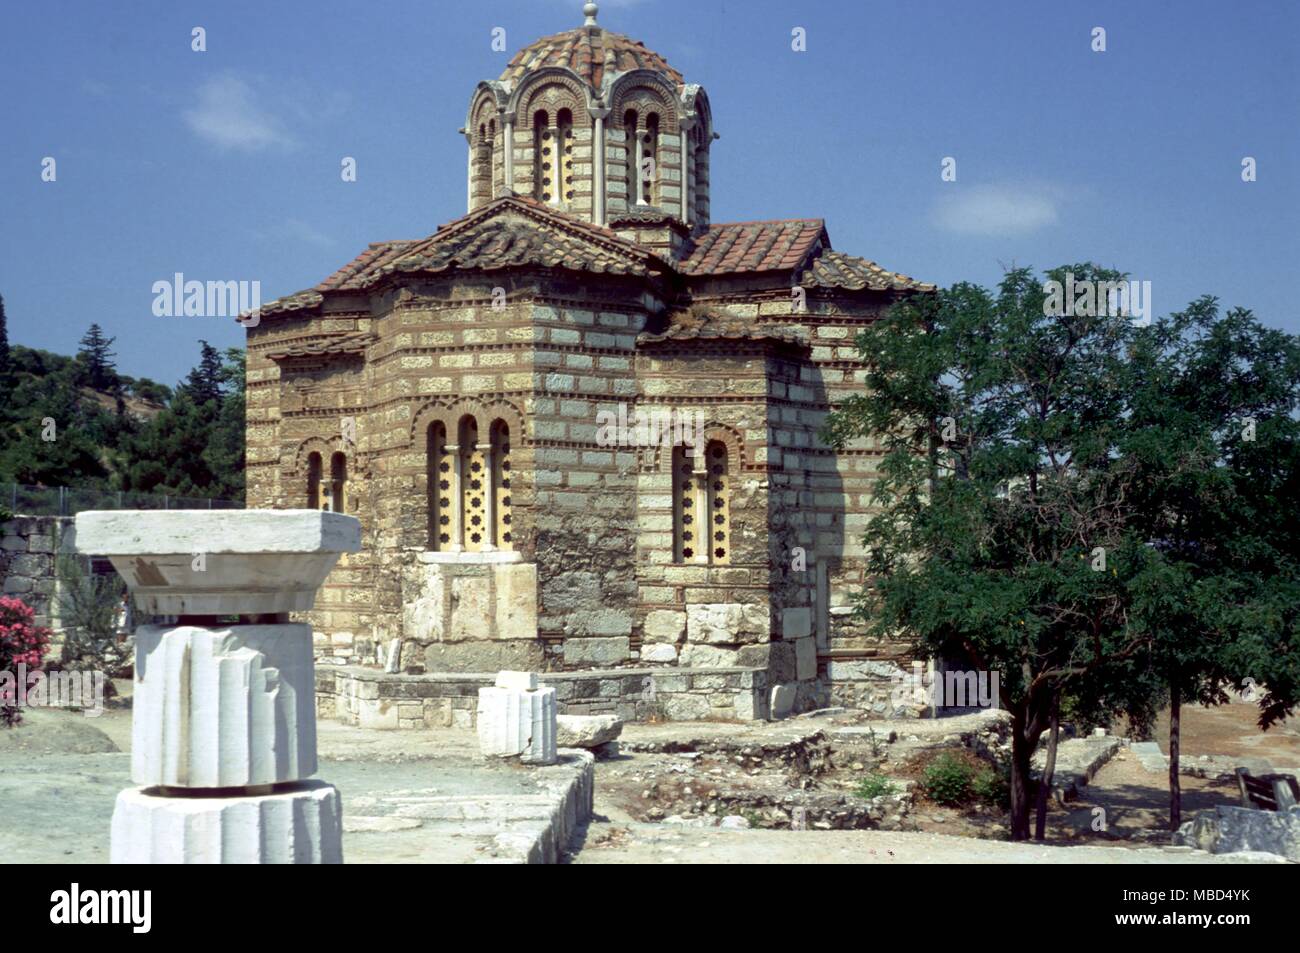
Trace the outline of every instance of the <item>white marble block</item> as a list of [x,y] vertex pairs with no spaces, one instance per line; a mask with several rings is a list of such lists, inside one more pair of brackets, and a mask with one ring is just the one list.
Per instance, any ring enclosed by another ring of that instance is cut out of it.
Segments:
[[312,637],[308,624],[286,623],[219,628],[145,626],[137,629],[132,748],[132,779],[136,784],[205,788],[263,785],[306,779],[317,770]]
[[335,787],[320,781],[311,781],[296,785],[289,791],[226,797],[169,797],[141,788],[125,789],[118,796],[112,820],[111,864],[342,864],[341,830],[341,801]]
[[76,544],[78,551],[108,557],[130,587],[137,606],[143,612],[162,615],[211,615],[276,613],[307,610],[313,607],[316,592],[342,553],[360,549],[359,520],[343,514],[308,510],[174,510],[170,511],[86,511],[76,516]]
[[487,757],[518,758],[527,764],[553,764],[557,761],[556,726],[557,707],[554,687],[531,691],[497,687],[479,688],[477,715],[477,728],[481,753]]

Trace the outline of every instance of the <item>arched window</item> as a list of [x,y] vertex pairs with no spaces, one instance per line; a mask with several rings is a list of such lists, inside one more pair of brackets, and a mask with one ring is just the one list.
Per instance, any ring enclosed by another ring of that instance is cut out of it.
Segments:
[[642,154],[638,163],[640,184],[640,202],[653,205],[658,203],[657,184],[660,178],[659,165],[660,156],[659,149],[659,116],[652,112],[646,119],[646,128],[641,137],[642,144]]
[[689,447],[679,446],[673,447],[672,458],[674,511],[674,562],[699,562],[698,527],[700,506],[697,500],[697,482],[695,478],[693,458]]
[[692,180],[691,193],[693,202],[692,213],[696,223],[705,224],[709,221],[709,154],[704,123],[697,123],[692,132]]
[[726,447],[721,441],[712,441],[706,446],[705,455],[707,470],[708,535],[709,561],[716,564],[729,563],[731,549],[730,530],[730,511],[731,479],[728,468],[728,455]]
[[338,513],[345,513],[347,508],[347,463],[345,454],[336,451],[331,458],[331,470],[330,474],[331,488],[329,504],[326,508]]
[[428,538],[427,549],[444,552],[451,548],[454,530],[452,522],[454,511],[453,502],[455,490],[452,460],[448,452],[446,425],[436,421],[429,425],[426,435],[426,462],[428,519],[427,526]]
[[489,526],[487,515],[487,475],[483,449],[479,446],[477,424],[473,417],[467,416],[461,420],[458,437],[459,481],[461,489],[463,524],[463,549],[473,552],[482,551],[488,540]]
[[511,451],[509,429],[504,420],[497,420],[491,426],[491,454],[493,519],[495,532],[495,544],[499,550],[513,550],[512,513],[512,480],[510,455]]
[[497,134],[495,119],[491,119],[488,124],[487,132],[488,140],[487,150],[491,169],[491,194],[493,198],[501,194],[504,184],[504,170],[503,157],[497,148]]
[[643,204],[640,195],[640,163],[641,143],[639,139],[637,127],[637,113],[630,109],[624,113],[623,122],[626,148],[625,165],[625,175],[628,193],[627,200],[629,207],[635,204]]
[[562,196],[564,203],[572,202],[574,196],[573,183],[573,122],[571,110],[564,108],[557,113],[557,149],[559,153],[558,164],[558,178],[555,191],[557,196]]
[[690,447],[680,446],[674,448],[672,459],[674,510],[674,562],[725,564],[730,561],[730,477],[726,445],[719,441],[710,441],[698,457]]
[[309,509],[321,509],[321,501],[322,458],[319,452],[311,452],[308,457],[307,480],[307,505]]
[[552,180],[554,169],[554,138],[549,125],[549,118],[546,110],[540,110],[535,113],[533,121],[534,145],[534,197],[540,201],[551,202],[555,193]]

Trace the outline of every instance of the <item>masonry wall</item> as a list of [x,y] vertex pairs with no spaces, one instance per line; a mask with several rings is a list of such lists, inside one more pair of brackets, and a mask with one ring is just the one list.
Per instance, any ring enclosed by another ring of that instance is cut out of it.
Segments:
[[56,560],[61,540],[72,525],[73,517],[19,515],[0,525],[0,577],[3,595],[19,598],[34,610],[34,625],[55,629],[59,626],[58,612]]

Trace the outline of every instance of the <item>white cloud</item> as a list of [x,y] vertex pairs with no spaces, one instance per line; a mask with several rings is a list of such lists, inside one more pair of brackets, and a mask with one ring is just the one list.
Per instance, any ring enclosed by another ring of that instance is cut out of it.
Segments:
[[953,191],[936,202],[932,218],[938,227],[956,234],[998,237],[1026,235],[1056,223],[1059,217],[1060,193],[1057,189],[1034,185],[988,185],[964,186],[959,182],[944,185]]
[[300,219],[290,218],[265,229],[253,230],[253,236],[260,240],[280,244],[293,242],[327,248],[332,247],[336,244],[333,238]]
[[198,105],[184,111],[183,117],[190,129],[202,139],[219,147],[250,152],[270,147],[282,147],[291,144],[292,140],[280,121],[259,104],[256,92],[246,81],[236,76],[227,74],[207,80],[198,90]]

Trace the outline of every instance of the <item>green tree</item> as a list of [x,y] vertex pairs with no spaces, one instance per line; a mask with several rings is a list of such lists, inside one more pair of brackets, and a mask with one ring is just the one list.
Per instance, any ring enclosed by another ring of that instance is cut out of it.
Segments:
[[1260,325],[1249,311],[1237,308],[1221,315],[1216,299],[1206,297],[1135,335],[1130,364],[1133,400],[1124,452],[1134,461],[1137,476],[1132,488],[1135,519],[1151,546],[1144,577],[1135,577],[1130,621],[1152,635],[1151,666],[1165,684],[1170,706],[1170,826],[1176,830],[1181,822],[1180,759],[1180,710],[1185,700],[1214,705],[1227,701],[1226,689],[1259,685],[1262,728],[1289,715],[1300,698],[1300,641],[1296,637],[1300,541],[1295,520],[1278,517],[1296,511],[1300,438],[1300,339]]
[[227,375],[220,352],[206,341],[200,341],[201,349],[200,362],[189,374],[186,380],[181,386],[193,402],[201,407],[209,403],[219,403],[224,393],[224,385]]
[[80,368],[78,383],[100,391],[115,392],[120,385],[114,362],[116,354],[110,350],[116,338],[106,338],[98,324],[93,323],[81,340],[77,358]]
[[[1124,364],[1129,322],[1120,316],[1051,313],[1044,288],[1025,268],[1008,272],[996,294],[968,283],[902,302],[861,334],[855,343],[868,365],[866,393],[851,395],[828,420],[826,436],[836,447],[878,438],[884,449],[875,497],[880,513],[871,520],[865,540],[874,586],[863,594],[859,609],[882,637],[906,633],[920,654],[953,659],[999,675],[1001,699],[1012,718],[1011,834],[1018,840],[1030,836],[1031,755],[1058,717],[1063,693],[1087,696],[1095,707],[1113,704],[1113,696],[1101,690],[1104,668],[1138,656],[1147,638],[1129,631],[1124,620],[1126,593],[1121,572],[1141,556],[1141,541],[1129,531],[1123,504],[1130,468],[1115,452],[1125,406]],[[1091,265],[1068,268],[1078,280],[1115,281],[1123,276]],[[1049,273],[1049,278],[1065,280],[1064,268]]]

